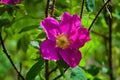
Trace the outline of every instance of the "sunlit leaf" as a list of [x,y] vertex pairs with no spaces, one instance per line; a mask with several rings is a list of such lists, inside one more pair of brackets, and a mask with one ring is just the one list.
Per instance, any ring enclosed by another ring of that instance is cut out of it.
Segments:
[[109,69],[107,67],[103,67],[102,70],[103,73],[108,74],[109,73]]
[[116,9],[114,14],[113,14],[116,18],[120,20],[120,12]]
[[33,47],[37,49],[39,49],[39,42],[37,41],[32,41],[30,42]]

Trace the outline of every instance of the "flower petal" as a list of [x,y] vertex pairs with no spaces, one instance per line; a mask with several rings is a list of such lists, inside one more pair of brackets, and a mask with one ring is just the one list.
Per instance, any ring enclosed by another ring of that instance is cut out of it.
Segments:
[[72,35],[71,33],[71,37],[70,37],[73,43],[72,42],[72,47],[77,48],[79,48],[83,46],[86,42],[90,40],[90,36],[89,31],[85,28],[82,27],[78,29],[75,33],[75,34]]
[[15,3],[20,3],[22,1],[20,0],[15,0]]
[[75,14],[75,15],[72,16],[72,25],[71,30],[74,30],[79,28],[80,26],[81,28],[81,21],[79,16]]
[[60,51],[60,55],[65,62],[71,67],[73,68],[77,66],[79,63],[82,57],[81,53],[78,51],[80,50],[74,49],[67,48],[69,49],[61,50]]
[[50,40],[46,40],[44,41],[40,44],[40,47],[41,55],[44,59],[49,60],[59,60],[60,58],[58,54],[58,51],[56,47],[55,46],[55,42],[54,42]]
[[68,34],[74,30],[80,27],[81,26],[81,22],[79,16],[75,14],[76,15],[71,16],[69,13],[65,12],[65,14],[64,12],[61,18],[60,27],[60,28],[62,32],[63,33]]
[[55,37],[56,37],[59,31],[58,27],[59,25],[58,21],[53,18],[48,18],[44,19],[44,20],[40,22],[41,27],[43,28],[47,35],[47,38],[51,40],[55,41]]
[[72,17],[69,13],[65,12],[62,14],[60,25],[60,28],[61,32],[67,34],[69,31],[69,29],[71,25],[71,19]]
[[61,23],[62,21],[63,23],[69,21],[72,17],[68,12],[64,12],[62,15],[61,19]]
[[21,0],[1,0],[0,3],[12,5],[16,4],[21,2]]
[[13,1],[9,0],[1,0],[0,2],[4,4],[9,4],[13,5],[15,3]]

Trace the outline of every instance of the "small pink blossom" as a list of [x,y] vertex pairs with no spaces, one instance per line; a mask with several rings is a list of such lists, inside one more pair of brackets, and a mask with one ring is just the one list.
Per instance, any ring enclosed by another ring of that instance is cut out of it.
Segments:
[[80,54],[79,48],[81,48],[86,42],[90,40],[89,31],[86,29],[82,27],[81,26],[81,21],[78,15],[75,15],[77,14],[71,16],[69,13],[65,12],[64,12],[61,18],[60,24],[56,19],[55,19],[51,17],[49,17],[40,22],[40,24],[43,29],[46,33],[47,37],[47,39],[43,41],[40,45],[41,56],[45,59],[48,60],[58,60],[62,59],[71,67],[76,67],[79,63],[82,57],[81,52]]
[[21,0],[0,0],[0,3],[6,4],[13,5],[17,4],[21,2]]

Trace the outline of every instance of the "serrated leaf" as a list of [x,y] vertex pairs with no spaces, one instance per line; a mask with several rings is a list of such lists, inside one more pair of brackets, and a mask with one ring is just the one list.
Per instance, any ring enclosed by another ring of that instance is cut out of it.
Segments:
[[41,57],[38,62],[33,65],[28,72],[26,76],[26,79],[24,80],[34,80],[34,79],[38,74],[42,68],[43,63],[44,65],[44,61]]
[[32,26],[27,26],[20,30],[19,33],[25,32],[28,31],[35,29],[39,29],[39,25],[30,25]]
[[86,8],[89,12],[93,12],[95,7],[95,0],[85,0],[85,4]]
[[85,77],[85,72],[79,67],[75,67],[77,68],[73,68],[71,74],[71,79],[74,80],[87,80],[86,75]]

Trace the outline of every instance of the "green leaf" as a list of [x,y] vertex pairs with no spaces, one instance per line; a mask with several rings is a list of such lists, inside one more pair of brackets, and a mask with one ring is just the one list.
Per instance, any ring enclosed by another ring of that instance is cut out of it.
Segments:
[[86,8],[89,12],[93,12],[95,7],[95,0],[85,0],[85,4]]
[[115,9],[115,13],[113,13],[113,17],[114,16],[118,19],[120,20],[120,14],[119,10]]
[[33,65],[28,72],[26,76],[26,79],[24,80],[34,80],[34,79],[38,74],[42,68],[42,67],[44,63],[44,61],[41,57],[38,62]]
[[27,34],[26,34],[18,40],[17,46],[17,50],[22,49],[25,53],[27,51],[29,43],[30,43],[29,35]]
[[105,67],[102,67],[102,72],[106,74],[109,74],[109,68]]
[[39,46],[39,42],[37,41],[32,41],[30,42],[33,47],[37,49],[41,48]]
[[7,13],[10,15],[8,16],[13,16],[14,14],[14,7],[10,7],[9,9],[8,7]]
[[0,28],[3,26],[8,26],[6,27],[10,26],[10,21],[7,19],[0,19]]
[[98,74],[100,70],[100,68],[95,66],[96,65],[89,65],[91,66],[87,66],[86,71],[87,69],[87,72],[94,76]]
[[35,29],[39,29],[39,25],[33,25],[25,27],[18,32],[20,33],[28,31]]
[[57,60],[57,64],[60,72],[64,77],[64,70],[69,68],[69,67],[63,60],[59,60],[58,62]]
[[64,68],[68,68],[69,67],[63,60],[59,60],[58,62],[57,60],[57,65],[60,67]]
[[46,38],[46,35],[44,31],[40,31],[40,33],[37,37],[37,39],[42,39]]
[[92,80],[102,80],[100,78],[96,77]]
[[71,79],[74,80],[87,80],[85,73],[86,72],[82,71],[84,70],[79,67],[75,67],[77,68],[73,68],[71,74]]
[[2,15],[6,10],[6,9],[3,5],[1,6],[0,7],[0,15]]

